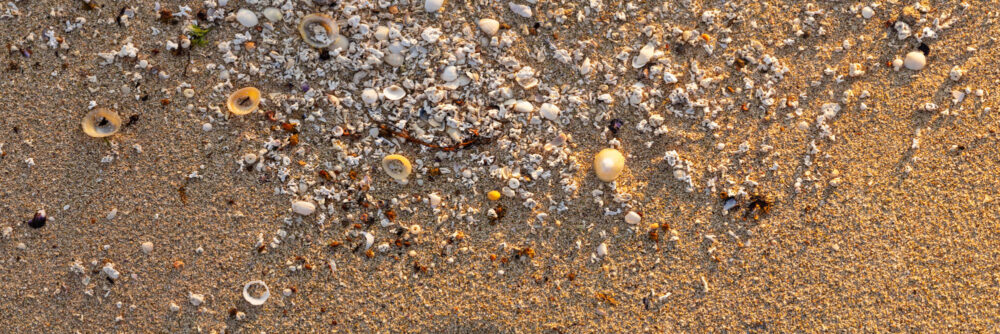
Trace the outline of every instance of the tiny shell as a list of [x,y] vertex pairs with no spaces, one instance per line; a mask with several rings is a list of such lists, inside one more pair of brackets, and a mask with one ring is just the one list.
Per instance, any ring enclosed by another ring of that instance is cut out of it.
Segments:
[[227,100],[227,106],[230,112],[237,115],[243,115],[248,114],[257,110],[260,102],[260,91],[253,87],[246,87],[232,93]]
[[121,127],[121,118],[116,112],[109,109],[99,108],[91,111],[85,116],[81,123],[83,131],[89,136],[98,138],[110,136],[118,132]]
[[907,54],[903,62],[904,66],[908,69],[917,71],[924,68],[926,64],[926,59],[925,55],[921,52],[917,51],[912,51]]
[[437,12],[442,8],[445,2],[445,0],[425,0],[425,6],[424,4],[425,11],[432,13]]
[[[268,287],[265,282],[258,280],[246,282],[243,288],[243,295],[244,299],[252,305],[257,306],[263,305],[267,301],[270,296],[270,292]],[[251,296],[249,290],[253,285],[258,285],[263,287],[264,291],[261,295],[257,297]]]
[[595,156],[594,162],[594,166],[595,173],[599,179],[605,182],[610,182],[615,180],[623,170],[625,165],[625,160],[623,155],[618,150],[609,148],[601,151]]
[[633,225],[637,225],[639,224],[641,220],[641,216],[635,212],[634,211],[630,211],[629,213],[625,215],[625,219],[626,223]]
[[406,91],[402,88],[397,85],[393,85],[383,89],[383,95],[389,100],[395,101],[401,99],[406,96]]
[[401,54],[397,53],[390,53],[386,55],[385,55],[384,59],[385,63],[389,64],[389,65],[394,67],[398,67],[402,65],[404,60]]
[[367,104],[374,104],[378,99],[378,94],[374,89],[370,88],[367,88],[362,91],[361,96],[362,101],[366,103]]
[[[302,18],[298,27],[299,32],[306,44],[316,48],[324,48],[330,46],[334,41],[334,37],[339,35],[339,28],[335,21],[330,17],[324,14],[320,14],[316,13],[307,15]],[[316,35],[317,32],[323,32],[319,29],[325,30],[325,34]]]
[[486,34],[490,36],[494,36],[499,31],[500,25],[498,21],[493,19],[484,18],[478,21],[478,27]]
[[306,216],[312,214],[316,209],[316,205],[310,202],[304,201],[295,201],[292,205],[292,211],[300,215]]
[[388,155],[382,159],[382,168],[391,178],[401,181],[405,181],[412,172],[412,167],[409,160],[405,156],[393,154],[395,155]]
[[644,66],[654,57],[655,53],[655,46],[653,43],[649,43],[640,49],[639,54],[633,59],[632,66],[634,68],[640,68]]

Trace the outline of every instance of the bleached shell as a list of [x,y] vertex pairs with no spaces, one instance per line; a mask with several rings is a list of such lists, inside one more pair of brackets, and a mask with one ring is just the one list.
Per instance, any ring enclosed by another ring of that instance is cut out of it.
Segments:
[[378,99],[378,94],[375,89],[369,88],[367,88],[362,91],[361,96],[362,101],[366,103],[367,104],[374,104]]
[[263,10],[263,15],[270,21],[275,22],[280,21],[283,17],[283,15],[280,9],[272,7],[268,7]]
[[926,59],[925,55],[921,52],[917,51],[912,51],[907,54],[903,62],[906,68],[912,70],[920,70],[924,68],[926,64]]
[[[304,16],[300,21],[298,28],[298,30],[305,43],[316,48],[324,48],[330,46],[334,41],[335,36],[339,35],[339,28],[335,21],[330,17],[324,14],[315,13]],[[315,25],[320,25],[326,32],[326,37],[318,40],[313,34],[312,30]]]
[[615,180],[623,170],[625,165],[625,160],[623,155],[618,150],[609,148],[601,151],[595,156],[593,167],[596,175],[599,179],[605,182],[610,182]]
[[405,181],[412,172],[412,167],[410,162],[406,157],[396,154],[386,156],[382,160],[382,169],[391,177],[399,181]]
[[486,18],[478,20],[478,27],[486,34],[490,36],[494,36],[498,32],[500,27],[500,23],[497,20]]
[[375,30],[374,35],[376,39],[380,41],[384,41],[388,40],[389,30],[389,28],[385,26],[377,26]]
[[455,81],[458,77],[458,72],[456,67],[454,66],[449,66],[445,67],[441,74],[441,79],[446,82]]
[[654,57],[655,53],[655,45],[652,43],[647,43],[644,47],[640,49],[639,54],[633,59],[632,66],[634,68],[640,68],[644,66]]
[[89,136],[98,138],[110,136],[118,132],[121,127],[121,118],[116,112],[109,109],[101,108],[100,108],[89,111],[84,117],[81,123],[81,126],[84,132]]
[[316,205],[310,202],[304,201],[295,201],[292,205],[292,211],[300,215],[306,216],[314,213],[316,209]]
[[394,101],[401,99],[406,96],[406,91],[402,88],[397,85],[393,85],[383,89],[383,95],[386,99]]
[[518,112],[530,112],[534,109],[533,105],[529,102],[527,101],[522,100],[518,101],[514,104],[513,109]]
[[555,121],[559,119],[558,118],[560,113],[560,109],[556,106],[552,104],[548,103],[543,103],[539,110],[541,116],[544,118]]
[[641,219],[640,215],[633,211],[630,211],[629,213],[625,215],[625,219],[626,223],[633,225],[636,225],[640,223]]
[[350,44],[349,40],[344,36],[342,35],[336,35],[333,39],[333,48],[334,50],[339,49],[346,51],[348,48]]
[[253,87],[246,87],[233,92],[228,98],[227,103],[227,107],[232,114],[241,115],[248,114],[257,110],[260,102],[260,91]]
[[397,53],[390,53],[386,55],[385,55],[383,59],[383,61],[391,66],[396,67],[398,67],[402,65],[404,60],[401,54]]
[[428,12],[433,13],[438,11],[443,7],[445,0],[425,0],[424,9]]
[[255,27],[258,23],[258,19],[256,15],[253,11],[246,9],[239,9],[236,14],[236,20],[242,25],[246,27]]
[[512,11],[518,15],[529,19],[532,15],[532,9],[528,6],[514,3],[510,1],[509,7]]
[[[267,301],[270,296],[270,291],[268,287],[264,281],[257,280],[247,282],[244,286],[242,294],[245,300],[252,305],[257,306],[263,305]],[[249,290],[253,285],[259,285],[264,288],[264,292],[259,296],[255,297],[250,295]]]

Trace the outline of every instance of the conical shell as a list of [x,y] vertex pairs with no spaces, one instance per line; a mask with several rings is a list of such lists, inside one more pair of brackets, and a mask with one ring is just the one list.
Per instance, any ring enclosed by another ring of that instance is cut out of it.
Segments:
[[110,136],[116,133],[120,130],[122,121],[119,115],[114,111],[104,108],[97,108],[87,113],[81,123],[83,131],[89,136],[98,138]]
[[605,182],[610,182],[615,180],[623,170],[625,165],[625,160],[623,155],[618,150],[609,148],[601,151],[595,156],[594,163],[594,169],[595,173],[599,179]]
[[412,167],[408,159],[401,155],[394,155],[385,156],[382,161],[382,168],[389,176],[397,180],[402,181],[406,180],[412,171]]
[[231,94],[228,99],[227,104],[228,109],[234,114],[239,115],[243,115],[248,114],[257,110],[260,102],[260,91],[253,87],[247,87],[236,91]]

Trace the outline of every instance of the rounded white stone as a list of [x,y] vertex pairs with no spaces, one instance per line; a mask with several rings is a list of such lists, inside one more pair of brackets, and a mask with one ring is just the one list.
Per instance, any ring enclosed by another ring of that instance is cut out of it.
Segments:
[[253,11],[246,9],[239,9],[236,14],[236,20],[241,24],[246,27],[255,27],[258,23],[258,19],[256,15]]
[[636,225],[640,223],[641,219],[640,215],[633,211],[630,211],[629,213],[625,215],[625,219],[626,223],[633,225]]
[[926,64],[926,59],[923,53],[919,51],[913,51],[908,53],[903,61],[903,65],[908,69],[913,70],[920,70],[924,68]]
[[612,182],[617,178],[624,168],[625,164],[624,156],[618,150],[609,148],[601,151],[595,156],[593,167],[596,175],[601,180],[605,182]]
[[496,35],[500,28],[500,24],[497,20],[486,18],[478,20],[478,24],[479,28],[486,34],[492,36]]
[[869,19],[874,16],[874,11],[871,7],[867,6],[866,5],[863,9],[862,7],[862,15],[865,19]]
[[210,123],[204,123],[202,126],[202,130],[208,132],[206,131],[211,131],[213,128],[212,124]]
[[277,8],[272,7],[268,7],[263,10],[263,14],[265,18],[266,18],[270,21],[275,22],[280,21],[283,17],[283,15],[281,11]]
[[603,242],[597,246],[597,255],[601,257],[604,257],[608,255],[608,247],[605,242],[604,244]]
[[424,5],[424,9],[428,12],[436,12],[441,9],[444,4],[444,0],[426,0]]
[[561,110],[556,106],[552,104],[548,103],[543,103],[539,110],[541,117],[554,121],[558,120],[559,115]]
[[152,242],[143,242],[140,247],[143,253],[144,252],[146,254],[150,254],[153,250],[153,246],[154,246]]
[[456,67],[454,66],[446,66],[442,72],[440,77],[443,81],[448,82],[455,81],[458,77],[458,72]]
[[367,104],[374,104],[378,99],[378,95],[377,91],[371,88],[367,88],[362,91],[361,97],[363,102]]
[[292,210],[296,213],[303,216],[311,214],[315,212],[316,208],[315,204],[305,201],[295,201],[292,205]]

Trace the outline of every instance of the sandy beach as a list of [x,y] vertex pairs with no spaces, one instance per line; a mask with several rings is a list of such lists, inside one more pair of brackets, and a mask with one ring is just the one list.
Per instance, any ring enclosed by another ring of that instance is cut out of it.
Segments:
[[[0,7],[0,331],[16,333],[582,333],[995,332],[1000,324],[1000,129],[997,7],[990,1],[905,2],[779,1],[414,1],[210,0],[205,1],[15,0]],[[112,111],[122,119],[95,118],[101,138],[86,134],[81,123],[95,110]],[[382,164],[392,153],[406,158],[410,173],[395,179]],[[614,166],[594,157],[605,148],[624,155],[621,174],[604,171]],[[259,89],[260,98],[235,96],[250,113],[226,105],[232,93],[245,86]],[[255,279],[266,283],[270,296],[258,306],[251,303],[262,291],[243,287]],[[612,173],[610,183],[596,173]]]

